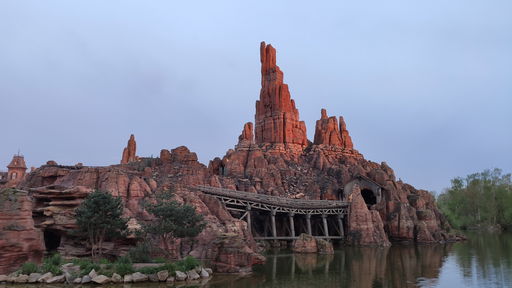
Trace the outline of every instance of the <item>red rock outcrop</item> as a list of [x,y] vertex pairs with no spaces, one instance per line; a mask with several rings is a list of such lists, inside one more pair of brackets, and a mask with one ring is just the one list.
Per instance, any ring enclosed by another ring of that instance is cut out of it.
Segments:
[[347,221],[348,225],[347,238],[348,243],[355,245],[368,245],[389,246],[390,243],[384,229],[384,225],[378,211],[374,210],[369,210],[361,194],[360,188],[355,184],[351,193],[351,202],[349,215]]
[[254,123],[250,122],[245,123],[245,124],[242,132],[238,139],[239,140],[239,144],[243,143],[246,144],[250,144],[254,143],[254,137],[253,124]]
[[2,189],[0,193],[0,274],[6,271],[13,271],[22,264],[28,261],[39,262],[43,255],[44,247],[42,233],[34,227],[34,221],[32,217],[33,205],[32,200],[26,191],[21,191],[14,189]]
[[[146,212],[140,203],[151,200],[155,193],[171,189],[175,192],[175,201],[192,205],[206,218],[207,226],[201,234],[191,240],[175,240],[169,252],[175,257],[182,257],[186,255],[193,255],[211,262],[218,271],[227,272],[248,272],[254,264],[261,263],[265,260],[260,254],[245,222],[233,218],[217,199],[189,189],[189,187],[200,184],[205,185],[208,178],[208,169],[197,161],[197,155],[182,146],[169,151],[165,150],[162,154],[166,159],[150,158],[141,158],[135,165],[98,167],[46,165],[37,169],[22,182],[19,187],[30,191],[34,198],[34,209],[29,209],[30,221],[34,216],[34,222],[29,226],[41,236],[44,231],[51,231],[59,235],[60,239],[59,253],[66,256],[87,256],[87,247],[70,233],[75,228],[74,210],[89,193],[96,189],[110,192],[112,195],[121,197],[125,206],[124,215],[130,219],[131,227],[137,227],[145,221],[151,221],[151,215]],[[107,254],[119,255],[126,252],[134,242],[128,239],[105,244]],[[5,255],[0,249],[0,259]],[[0,216],[4,213],[0,209]],[[0,241],[4,238],[0,234]],[[0,274],[5,272],[0,269]]]
[[136,142],[133,134],[132,133],[127,143],[127,147],[125,147],[122,154],[122,158],[120,164],[125,164],[136,161],[137,160],[136,151]]
[[353,145],[352,140],[346,127],[344,119],[340,115],[339,122],[339,127],[337,118],[333,116],[329,118],[325,109],[321,109],[321,119],[317,120],[316,125],[314,140],[314,145],[324,145],[340,147],[346,150],[353,150]]
[[256,102],[255,129],[255,140],[257,144],[264,143],[297,144],[304,146],[308,145],[305,123],[299,119],[299,113],[297,109],[288,89],[288,85],[283,83],[283,73],[276,64],[276,49],[262,41],[260,49],[261,69],[262,78],[261,83],[260,99]]

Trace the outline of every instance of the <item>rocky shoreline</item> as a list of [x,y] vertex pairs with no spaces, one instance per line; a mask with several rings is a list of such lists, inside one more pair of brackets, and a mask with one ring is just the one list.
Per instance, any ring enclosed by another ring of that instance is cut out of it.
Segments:
[[209,268],[198,267],[194,269],[185,272],[176,270],[172,273],[167,270],[162,270],[152,274],[146,274],[139,272],[132,273],[122,276],[114,272],[111,277],[99,274],[93,269],[87,275],[81,276],[76,276],[75,272],[79,271],[79,266],[68,263],[61,266],[62,275],[53,275],[51,272],[43,273],[20,274],[15,272],[8,275],[0,275],[0,284],[36,284],[40,283],[49,284],[65,283],[70,284],[92,284],[127,283],[158,282],[173,283],[200,282],[204,283],[213,277],[213,271]]

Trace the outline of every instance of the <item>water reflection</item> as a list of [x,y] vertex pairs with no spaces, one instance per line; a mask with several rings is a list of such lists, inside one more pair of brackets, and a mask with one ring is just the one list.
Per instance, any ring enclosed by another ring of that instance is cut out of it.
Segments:
[[388,287],[512,287],[512,234],[495,235],[483,234],[469,234],[470,241],[459,243],[442,245],[406,246],[394,246],[386,248],[352,247],[347,247],[336,250],[335,255],[297,254],[282,252],[272,252],[267,255],[267,263],[256,268],[252,277],[233,279],[228,278],[208,283],[205,287],[241,287],[245,288],[258,287],[361,287],[365,288]]
[[[512,234],[475,234],[467,234],[469,240],[465,242],[445,245],[405,246],[395,246],[384,248],[345,247],[336,250],[335,255],[295,254],[284,251],[272,251],[267,256],[267,264],[255,267],[255,273],[247,276],[215,275],[209,282],[183,283],[186,287],[237,288],[270,287],[320,287],[324,288],[337,287],[387,288],[416,287],[512,287]],[[172,287],[165,284],[143,284],[108,286],[117,288],[124,287],[136,288],[143,287]]]

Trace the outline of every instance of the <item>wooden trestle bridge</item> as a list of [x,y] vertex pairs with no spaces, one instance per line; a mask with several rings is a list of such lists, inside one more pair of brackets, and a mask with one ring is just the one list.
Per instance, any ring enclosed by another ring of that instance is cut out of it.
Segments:
[[328,239],[344,239],[344,217],[348,214],[349,204],[348,202],[330,200],[313,200],[295,199],[241,191],[205,186],[195,186],[194,188],[208,195],[215,197],[221,201],[227,209],[233,216],[246,221],[253,234],[255,240],[293,240],[298,238],[297,235],[301,233],[307,233],[317,238]]

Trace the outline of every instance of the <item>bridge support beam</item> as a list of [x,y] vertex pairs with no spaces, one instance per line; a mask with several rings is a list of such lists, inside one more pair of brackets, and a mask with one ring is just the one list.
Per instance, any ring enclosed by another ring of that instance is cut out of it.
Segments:
[[327,220],[327,216],[326,214],[322,214],[322,218],[324,234],[327,237],[329,237],[328,225]]
[[343,223],[342,218],[343,220],[343,215],[339,214],[337,217],[339,227],[340,235],[340,236],[344,238],[345,234],[344,236],[344,230]]
[[294,237],[295,237],[295,233],[294,218],[294,213],[290,213],[289,216],[290,231],[291,235],[289,236]]
[[252,235],[252,226],[251,211],[251,207],[249,204],[246,208],[247,218],[246,217],[249,233],[250,231]]
[[307,234],[312,235],[311,219],[311,214],[306,214],[306,218],[307,230]]
[[273,210],[271,212],[271,225],[272,233],[272,237],[276,238],[277,236],[276,226],[276,222],[275,218],[276,212],[277,211]]

